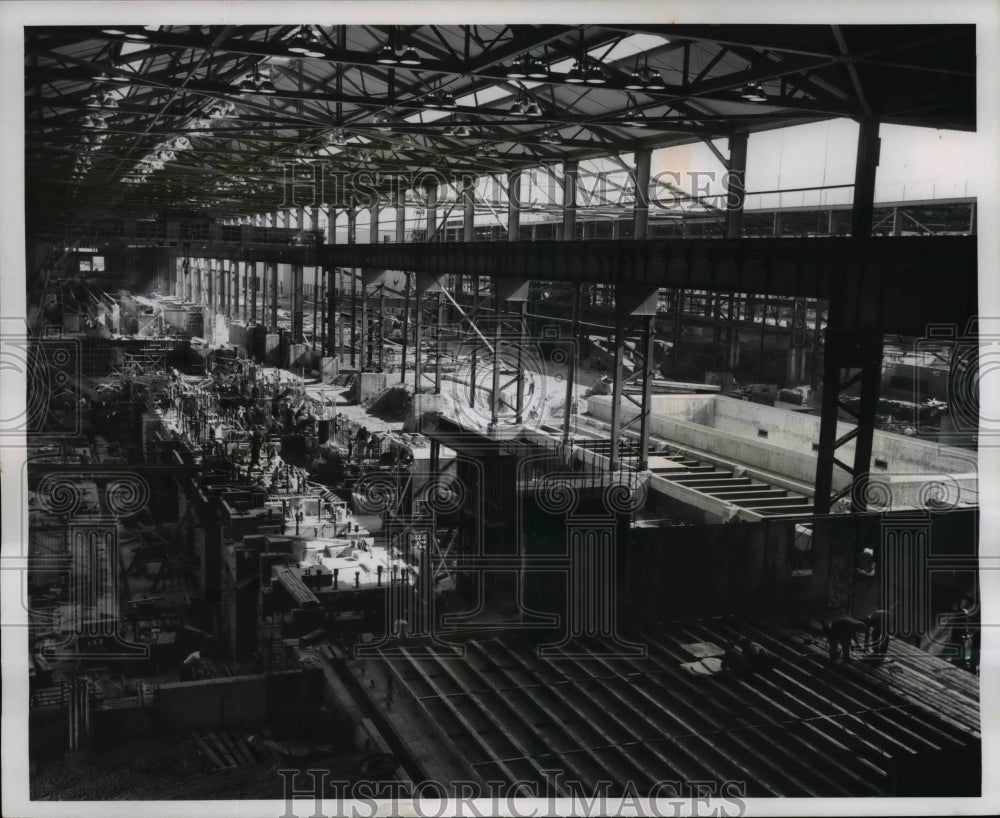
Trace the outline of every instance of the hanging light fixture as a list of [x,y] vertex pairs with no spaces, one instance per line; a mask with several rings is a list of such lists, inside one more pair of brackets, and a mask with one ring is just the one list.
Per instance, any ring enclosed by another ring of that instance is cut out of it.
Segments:
[[509,111],[510,114],[516,116],[523,116],[526,112],[526,107],[520,96],[512,105]]
[[565,77],[565,82],[572,84],[583,84],[585,80],[585,74],[578,59]]
[[585,84],[598,86],[607,84],[607,78],[603,66],[596,61],[591,60],[588,63],[584,76],[584,80]]
[[505,76],[511,79],[525,79],[528,75],[524,60],[523,58],[517,58],[505,71]]
[[766,102],[768,97],[759,83],[750,82],[744,85],[740,94],[741,98],[747,101],[758,103]]
[[389,114],[383,111],[378,111],[373,117],[372,121],[376,129],[380,131],[388,131],[392,129],[392,119]]
[[528,56],[526,59],[526,66],[527,78],[534,80],[549,80],[549,72],[547,67],[542,61]]
[[395,49],[390,45],[386,44],[380,48],[376,57],[376,62],[385,65],[396,65],[398,61],[396,56]]
[[148,35],[143,32],[139,31],[135,31],[131,32],[127,32],[123,35],[128,39],[139,41],[145,41],[149,39]]
[[525,109],[524,114],[530,117],[538,117],[543,115],[543,111],[536,101],[530,100]]
[[643,90],[646,86],[646,82],[642,72],[640,70],[637,58],[636,64],[624,86],[625,90]]
[[320,42],[315,32],[311,26],[302,26],[297,35],[290,41],[286,47],[289,52],[297,56],[310,57],[317,58],[327,56],[327,51]]
[[271,71],[269,67],[265,66],[255,68],[255,75],[254,80],[256,84],[258,93],[272,95],[278,92],[273,83],[271,75]]
[[244,94],[256,93],[257,87],[251,75],[246,75],[241,82],[238,91]]
[[412,46],[407,46],[400,57],[398,62],[402,65],[411,66],[418,66],[422,64],[422,59]]
[[622,124],[633,127],[646,127],[647,124],[644,112],[638,109],[635,97],[630,92],[628,95],[628,106],[622,121]]

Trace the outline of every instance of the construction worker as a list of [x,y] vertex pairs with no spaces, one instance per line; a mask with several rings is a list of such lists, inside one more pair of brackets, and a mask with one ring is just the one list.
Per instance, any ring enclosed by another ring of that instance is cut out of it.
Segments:
[[742,652],[747,666],[751,674],[756,673],[764,672],[772,667],[775,659],[774,655],[761,645],[748,637],[744,636],[736,643]]
[[823,633],[827,638],[830,658],[831,662],[835,662],[840,654],[845,662],[850,660],[852,642],[859,647],[858,638],[859,634],[866,632],[867,626],[859,620],[851,616],[843,615],[823,625]]
[[738,644],[728,644],[723,655],[721,666],[723,671],[731,675],[737,679],[742,679],[753,674],[747,664],[746,658],[742,649]]
[[884,609],[878,609],[867,616],[864,621],[866,627],[864,641],[864,645],[866,652],[870,651],[873,655],[885,656],[890,642],[889,625],[889,612]]

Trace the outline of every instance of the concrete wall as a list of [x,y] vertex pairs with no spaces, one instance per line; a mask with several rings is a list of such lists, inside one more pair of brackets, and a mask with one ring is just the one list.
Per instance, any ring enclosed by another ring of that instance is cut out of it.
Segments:
[[263,674],[163,684],[159,686],[157,697],[158,707],[167,725],[183,729],[229,728],[265,724],[267,716],[267,695],[266,678]]
[[[809,486],[814,485],[817,459],[811,444],[818,442],[820,421],[818,417],[722,397],[694,396],[654,396],[653,411],[650,417],[650,434],[654,437],[709,453],[729,462],[751,466]],[[948,492],[946,502],[978,502],[978,487],[975,452],[883,432],[875,431],[872,458],[886,460],[887,468],[873,467],[872,476],[886,485],[891,492],[890,506],[895,508],[920,505],[920,491],[931,478],[937,477]],[[611,416],[611,399],[608,395],[588,398],[588,414],[608,422]],[[849,485],[850,477],[842,470],[834,469],[834,488],[838,490]],[[837,455],[847,463],[853,458],[853,444],[848,444]],[[622,413],[625,421],[635,416],[638,410],[630,404],[623,404]],[[841,422],[838,426],[838,436],[846,433],[852,427]],[[768,432],[766,440],[757,434],[762,429]]]

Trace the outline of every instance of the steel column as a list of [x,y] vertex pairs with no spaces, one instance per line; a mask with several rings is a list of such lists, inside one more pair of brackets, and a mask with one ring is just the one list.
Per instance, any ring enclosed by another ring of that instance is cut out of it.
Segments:
[[252,266],[252,262],[246,261],[243,264],[243,293],[242,316],[245,323],[249,323],[250,306],[249,299],[249,281],[251,274]]
[[[846,494],[851,493],[851,510],[855,512],[867,510],[867,482],[869,473],[882,360],[883,336],[880,330],[858,330],[827,328],[825,344],[823,396],[814,506],[815,514],[827,514],[834,503]],[[853,468],[836,458],[836,449],[851,441],[856,441]],[[840,409],[854,417],[857,425],[841,437],[837,438],[837,425]],[[833,466],[841,468],[853,478],[846,488],[833,493]],[[860,398],[857,412],[842,402],[840,397],[855,384],[860,384]],[[853,370],[855,374],[842,379],[843,370]]]
[[865,238],[871,235],[873,221],[876,174],[879,158],[880,144],[878,119],[873,117],[863,117],[860,122],[857,151],[851,234],[853,238]]
[[329,271],[329,278],[326,289],[326,297],[327,301],[326,308],[327,322],[330,326],[327,332],[326,338],[327,346],[326,350],[327,355],[340,356],[341,327],[340,314],[340,277],[335,267]]
[[270,321],[271,331],[275,333],[279,332],[278,311],[278,263],[272,263],[269,265],[271,277],[269,284],[269,293]]
[[624,375],[624,318],[620,288],[617,284],[614,289],[615,295],[615,319],[612,403],[611,408],[609,470],[613,472],[618,470],[620,461],[620,435],[619,431],[621,414],[621,404]]
[[733,239],[740,238],[742,234],[745,197],[745,181],[747,157],[748,137],[747,133],[734,133],[729,138],[729,166],[727,178],[726,238]]
[[[358,338],[357,315],[357,269],[351,268],[350,272],[351,278],[351,301],[350,364],[352,369],[357,369],[357,352]],[[356,240],[356,223],[357,211],[352,208],[347,211],[348,244],[354,244]]]
[[422,289],[419,279],[416,283],[415,301],[414,352],[414,393],[418,394],[421,388],[422,344]]
[[410,272],[404,272],[404,301],[402,335],[401,358],[400,383],[405,384],[405,376],[408,347],[409,325],[411,276]]
[[318,349],[317,345],[319,332],[318,315],[318,311],[320,300],[320,266],[315,266],[314,271],[313,306],[312,341],[312,349]]
[[462,191],[463,199],[463,241],[470,242],[474,241],[475,235],[475,199],[476,181],[474,177],[470,176],[466,176],[463,180],[463,187]]
[[300,264],[293,264],[290,269],[291,275],[291,342],[296,344],[304,342],[304,298],[303,285],[304,267]]
[[406,188],[401,183],[396,187],[395,210],[395,242],[400,244],[405,242],[406,209]]
[[425,242],[429,242],[435,240],[438,226],[437,211],[437,200],[438,186],[435,184],[426,186],[425,191],[427,201],[426,206]]
[[[814,503],[815,514],[828,514],[833,502],[850,491],[852,511],[864,511],[867,507],[867,486],[881,373],[883,339],[881,302],[872,305],[861,289],[866,280],[855,270],[830,301],[828,307],[828,325],[825,338],[823,396]],[[871,237],[874,207],[874,194],[879,156],[878,119],[867,116],[860,121],[852,216],[852,239],[859,241]],[[840,402],[841,393],[856,383],[860,384],[860,399],[857,413]],[[833,495],[833,469],[835,465],[852,475],[849,487]],[[850,467],[835,457],[836,449],[853,439],[855,443],[854,467]],[[853,430],[838,438],[837,425],[841,408],[855,416],[856,424]],[[868,321],[859,320],[858,309],[863,304],[870,312]],[[841,372],[846,369],[855,369],[855,374],[842,381]],[[850,314],[848,303],[853,303],[855,315]],[[879,318],[876,326],[871,319],[873,315]]]
[[518,169],[508,174],[508,185],[507,189],[508,201],[508,221],[507,228],[509,241],[519,241],[521,197],[521,173]]
[[579,160],[565,160],[563,164],[564,179],[563,184],[563,205],[562,240],[574,240],[578,205],[577,200],[579,169]]
[[[477,373],[478,369],[479,347],[480,342],[477,337],[471,360],[470,369],[470,407],[475,408]],[[479,288],[479,277],[476,273],[472,275],[473,299],[472,316],[474,316],[473,320],[478,320],[479,304],[480,299]]]
[[635,177],[634,239],[645,239],[647,235],[649,206],[649,190],[651,163],[651,151],[647,149],[636,150],[634,155],[636,164]]

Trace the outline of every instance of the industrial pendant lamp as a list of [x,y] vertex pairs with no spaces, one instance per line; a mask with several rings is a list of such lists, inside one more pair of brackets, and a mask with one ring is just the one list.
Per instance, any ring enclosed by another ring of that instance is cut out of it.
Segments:
[[637,103],[633,95],[629,92],[628,97],[628,107],[622,121],[622,124],[633,127],[646,127],[647,124],[644,112],[637,108]]
[[297,36],[290,41],[287,46],[287,50],[291,53],[297,56],[312,57],[316,58],[326,56],[327,52],[318,39],[315,33],[310,26],[302,26]]
[[758,103],[767,102],[767,95],[759,83],[750,82],[744,85],[740,94],[741,98],[747,101]]

